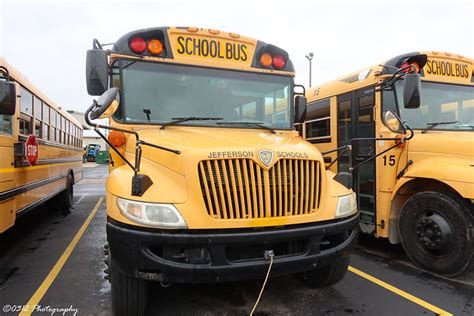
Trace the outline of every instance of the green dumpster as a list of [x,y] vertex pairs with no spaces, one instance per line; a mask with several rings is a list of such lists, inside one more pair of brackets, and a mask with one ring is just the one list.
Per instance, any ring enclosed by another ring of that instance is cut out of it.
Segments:
[[109,162],[109,155],[108,151],[99,151],[96,157],[96,163],[101,164],[108,164]]

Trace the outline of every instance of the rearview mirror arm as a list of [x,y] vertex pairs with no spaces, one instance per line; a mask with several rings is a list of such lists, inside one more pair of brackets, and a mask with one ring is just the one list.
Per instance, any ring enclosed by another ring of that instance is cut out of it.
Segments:
[[294,84],[294,88],[297,87],[298,87],[302,88],[303,92],[297,92],[293,91],[294,95],[298,95],[305,96],[306,94],[306,90],[304,86],[299,84]]
[[0,66],[0,70],[4,71],[5,75],[4,76],[7,81],[11,81],[11,80],[8,69],[6,67]]
[[93,49],[100,49],[102,50],[103,48],[99,41],[97,40],[99,39],[94,38],[93,41]]
[[[146,142],[147,141],[140,140],[138,132],[133,131],[105,125],[95,124],[91,121],[89,115],[92,110],[98,103],[94,100],[92,105],[88,108],[84,116],[87,124],[94,127],[94,131],[99,134],[100,137],[128,164],[132,169],[135,173],[135,176],[139,172],[140,168],[141,154],[141,145],[152,147],[174,153],[178,155],[181,154],[181,151],[172,149],[157,145]],[[108,141],[107,137],[100,132],[99,128],[110,130],[112,130],[134,135],[136,139],[135,162],[135,166],[129,161]]]
[[[351,172],[355,169],[364,164],[387,152],[394,148],[399,146],[399,144],[394,144],[394,145],[383,151],[355,165],[349,168],[349,169]],[[381,139],[376,139],[379,140]]]
[[352,150],[352,146],[351,145],[347,145],[336,148],[336,149],[324,152],[320,152],[323,156],[330,153],[338,151],[338,154],[335,160],[331,162],[327,167],[326,165],[326,170],[328,170],[336,161],[340,159],[341,156],[345,153],[350,150]]
[[[376,141],[383,140],[397,140],[403,142],[404,142],[413,138],[414,134],[414,132],[409,126],[405,125],[406,128],[410,131],[410,135],[408,137],[396,138],[357,138],[351,139],[351,144],[353,141],[368,140],[372,140]],[[352,171],[362,165],[389,151],[394,148],[398,147],[401,144],[397,144],[397,143],[385,150],[349,168],[351,172]]]
[[109,146],[111,148],[127,163],[134,172],[138,172],[137,171],[133,165],[126,159],[122,153],[116,149],[100,131],[96,126],[94,129],[94,130]]
[[385,80],[378,86],[378,90],[382,90],[390,86],[397,81],[403,78],[406,73],[401,74],[400,76],[400,72],[401,73],[408,69],[410,69],[410,71],[408,73],[415,71],[414,66],[410,65],[407,66],[402,68],[397,69],[393,75],[386,80]]

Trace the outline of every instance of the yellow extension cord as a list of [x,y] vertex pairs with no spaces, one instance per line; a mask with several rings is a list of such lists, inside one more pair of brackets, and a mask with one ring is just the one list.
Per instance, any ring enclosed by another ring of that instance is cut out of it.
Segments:
[[255,310],[258,305],[262,294],[265,288],[272,266],[273,262],[273,255],[271,255],[270,258],[270,262],[268,270],[263,284],[256,302],[250,314],[250,316],[253,316],[253,314]]

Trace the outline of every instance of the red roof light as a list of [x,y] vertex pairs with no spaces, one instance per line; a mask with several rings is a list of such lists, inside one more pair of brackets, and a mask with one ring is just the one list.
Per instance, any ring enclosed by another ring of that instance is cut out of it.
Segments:
[[129,46],[132,52],[139,54],[142,54],[146,49],[146,42],[143,38],[137,37],[135,37],[130,41]]
[[[413,71],[415,73],[419,73],[420,69],[420,67],[418,63],[417,62],[413,62],[409,63],[408,62],[404,62],[399,68],[404,70],[401,71],[404,73],[408,73]],[[405,69],[402,68],[407,68]]]
[[286,62],[285,58],[281,55],[277,55],[273,57],[272,64],[275,69],[283,69],[285,67],[286,63]]

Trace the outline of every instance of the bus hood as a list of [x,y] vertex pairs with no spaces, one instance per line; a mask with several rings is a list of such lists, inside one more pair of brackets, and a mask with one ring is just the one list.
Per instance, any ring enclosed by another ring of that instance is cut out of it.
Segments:
[[443,131],[438,131],[430,130],[425,133],[417,132],[413,138],[409,143],[408,149],[410,154],[420,154],[424,156],[431,155],[444,155],[452,157],[457,157],[474,158],[474,132]]
[[[193,127],[183,127],[168,127],[163,130],[154,128],[138,131],[141,140],[157,145],[180,151],[181,153],[177,154],[143,145],[142,159],[147,159],[164,166],[174,171],[184,175],[187,167],[191,164],[192,168],[196,168],[196,163],[205,160],[250,158],[264,167],[269,167],[280,158],[291,158],[323,161],[320,152],[304,140],[295,131],[278,131],[274,134],[267,130],[253,129],[217,128]],[[134,153],[134,142],[127,142],[127,153]]]

